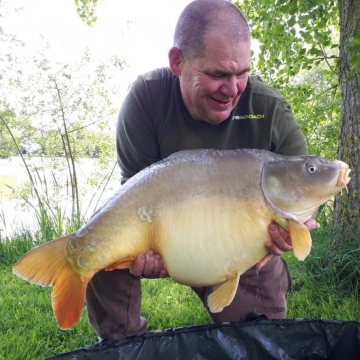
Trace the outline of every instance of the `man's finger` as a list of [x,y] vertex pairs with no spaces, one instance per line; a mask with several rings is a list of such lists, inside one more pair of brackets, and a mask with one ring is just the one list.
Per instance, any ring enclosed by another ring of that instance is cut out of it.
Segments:
[[145,263],[144,268],[142,274],[146,276],[150,276],[154,275],[154,268],[155,264],[154,253],[152,250],[148,250],[145,255]]
[[276,250],[276,246],[279,250],[284,251],[288,251],[292,250],[290,235],[288,232],[282,229],[280,231],[280,225],[276,224],[270,224],[269,227],[269,233],[273,242],[274,247],[266,247],[272,254],[277,255],[282,255]]
[[155,259],[155,263],[153,271],[154,271],[154,275],[159,274],[160,274],[161,270],[165,268],[164,267],[161,255],[157,254],[156,254],[154,258]]
[[[291,236],[290,238],[290,233],[282,228],[278,224],[277,229],[281,237],[286,243],[288,245],[291,247],[292,247]],[[291,248],[287,248],[283,250],[291,250]]]
[[315,220],[311,218],[312,219],[310,219],[303,224],[306,225],[310,231],[315,229],[317,228],[317,224],[316,220]]
[[130,268],[130,272],[135,276],[141,276],[144,268],[145,262],[145,254],[141,254],[137,256],[134,263]]
[[159,278],[164,278],[169,277],[169,274],[166,269],[162,269],[160,272],[159,276],[161,277]]
[[269,253],[256,264],[255,267],[257,270],[261,270],[273,257],[274,255],[270,253]]
[[[281,256],[282,255],[284,251],[277,246],[277,245],[272,242],[267,242],[266,244],[265,242],[265,247],[270,254],[275,255]],[[291,251],[291,246],[290,249]]]

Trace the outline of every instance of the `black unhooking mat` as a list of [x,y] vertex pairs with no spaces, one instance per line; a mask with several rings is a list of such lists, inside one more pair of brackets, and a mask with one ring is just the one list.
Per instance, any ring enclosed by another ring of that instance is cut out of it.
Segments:
[[105,340],[101,343],[85,347],[69,353],[49,358],[48,360],[160,360],[204,360],[212,359],[217,360],[250,359],[258,360],[277,359],[303,359],[312,360],[319,359],[360,360],[360,323],[355,321],[290,320],[263,320],[248,322],[187,327],[151,332],[125,339],[114,341]]

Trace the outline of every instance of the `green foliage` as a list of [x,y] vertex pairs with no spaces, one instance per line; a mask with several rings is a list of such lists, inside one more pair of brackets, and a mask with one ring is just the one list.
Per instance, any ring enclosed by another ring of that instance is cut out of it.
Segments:
[[[93,162],[98,165],[87,176],[88,181],[96,186],[102,183],[106,185],[108,181],[103,180],[112,174],[115,161],[114,136],[114,120],[119,105],[113,106],[111,96],[118,96],[118,86],[112,79],[124,63],[117,59],[115,64],[110,60],[106,63],[94,64],[90,53],[86,50],[81,60],[70,65],[48,60],[47,48],[42,49],[35,58],[29,59],[16,57],[14,53],[23,45],[1,30],[0,40],[4,50],[0,55],[0,158],[21,154],[23,148],[32,153],[22,157],[29,180],[18,196],[35,212],[44,237],[49,238],[47,226],[51,224],[51,235],[60,234],[65,223],[64,210],[58,202],[69,197],[71,205],[71,219],[81,219],[81,200],[82,190],[79,183],[80,159],[92,157],[99,160]],[[42,164],[31,159],[34,154],[41,156]],[[40,172],[48,168],[55,170],[46,176]],[[67,174],[59,178],[59,171]],[[19,189],[13,189],[17,196]]]
[[95,14],[95,8],[97,4],[98,0],[75,0],[75,3],[77,11],[81,19],[89,26],[90,26],[95,22],[97,18]]
[[[75,160],[81,157],[100,157],[105,162],[114,159],[114,151],[112,129],[109,124],[113,124],[115,115],[118,110],[118,106],[113,106],[111,97],[119,88],[111,82],[116,70],[111,62],[98,64],[94,64],[88,51],[85,52],[81,60],[70,65],[47,60],[46,49],[41,53],[34,60],[23,59],[14,61],[5,58],[0,67],[0,71],[4,68],[4,75],[0,80],[0,99],[5,99],[0,102],[0,112],[6,114],[9,124],[14,126],[14,133],[19,139],[19,144],[23,143],[28,146],[36,144],[38,148],[37,152],[51,157],[66,156],[71,157]],[[27,66],[26,74],[22,72],[26,62]],[[0,122],[0,132],[6,134]],[[17,134],[18,128],[21,128],[21,133]]]
[[[70,219],[78,218],[81,222],[81,196],[85,194],[79,183],[79,171],[81,171],[81,159],[91,157],[99,160],[92,163],[99,165],[91,169],[87,176],[88,183],[97,186],[101,183],[107,185],[109,176],[113,174],[113,166],[115,162],[114,135],[114,118],[118,108],[112,105],[111,95],[118,89],[111,82],[114,75],[112,62],[94,65],[87,50],[80,61],[71,65],[50,62],[43,53],[34,59],[33,67],[29,62],[26,74],[21,71],[25,59],[16,62],[17,66],[8,71],[1,80],[0,97],[12,102],[11,105],[1,101],[4,107],[0,109],[0,134],[4,140],[0,145],[0,156],[7,156],[19,154],[22,148],[35,149],[35,154],[42,157],[32,162],[32,156],[21,157],[30,180],[21,191],[20,196],[30,208],[35,211],[43,236],[48,239],[61,233],[65,220],[63,208],[57,204],[67,197],[71,206]],[[59,177],[59,172],[67,175]],[[104,190],[98,187],[98,192]],[[50,223],[51,230],[47,229]]]
[[293,82],[294,84],[281,88],[281,93],[287,100],[291,104],[295,117],[301,126],[308,146],[309,153],[331,159],[336,159],[337,155],[337,146],[339,122],[340,117],[339,112],[339,99],[340,93],[337,85],[331,88],[329,83],[325,81],[323,69],[318,67],[309,71],[301,72]]
[[348,50],[351,56],[350,60],[349,61],[351,65],[351,69],[349,70],[353,73],[358,72],[360,71],[360,25],[357,29],[355,36],[349,39],[350,46],[349,44],[348,49]]
[[34,247],[39,245],[42,243],[33,238],[30,232],[23,229],[18,229],[17,233],[15,233],[12,239],[5,238],[0,238],[0,257],[1,261],[0,262],[2,266],[12,266],[21,256]]
[[310,154],[335,159],[337,146],[339,119],[339,103],[340,97],[337,72],[338,44],[338,12],[336,1],[313,1],[271,0],[256,2],[249,0],[235,2],[248,18],[253,36],[260,44],[260,53],[254,64],[255,68],[266,81],[280,92],[291,105],[296,118],[303,130],[308,146]]
[[11,156],[18,155],[21,150],[27,147],[28,144],[26,139],[32,134],[35,130],[29,120],[21,117],[17,117],[14,111],[10,109],[9,105],[0,100],[0,136],[1,140],[0,145],[0,158],[3,158]]
[[[321,227],[313,233],[313,247],[312,251],[308,257],[302,264],[295,261],[291,263],[295,268],[295,288],[298,290],[305,287],[314,292],[318,289],[326,289],[330,294],[337,293],[339,298],[353,298],[359,305],[360,291],[360,286],[359,282],[360,274],[360,237],[354,237],[354,243],[345,247],[340,247],[335,250],[331,247],[333,227]],[[353,319],[359,319],[359,314],[353,314]],[[342,319],[338,317],[335,319]]]
[[[35,63],[37,71],[28,80],[29,84],[37,84],[32,89],[32,94],[26,93],[22,99],[22,111],[29,116],[36,111],[39,124],[37,133],[34,137],[34,141],[42,147],[43,153],[49,156],[72,156],[76,159],[89,156],[109,157],[110,149],[112,150],[111,157],[114,158],[114,149],[112,145],[113,138],[109,124],[118,109],[113,106],[109,97],[110,81],[111,75],[107,74],[110,65],[101,64],[94,69],[91,60],[91,55],[86,51],[80,63],[71,66],[67,64],[63,65],[54,65],[42,58],[36,59]],[[102,149],[98,148],[101,142]]]
[[[40,241],[48,241],[79,229],[87,218],[91,215],[93,211],[99,207],[99,202],[104,191],[110,188],[109,182],[113,176],[114,164],[110,170],[107,167],[103,170],[97,165],[93,171],[94,177],[94,181],[90,183],[91,177],[84,179],[80,177],[80,190],[81,198],[85,197],[87,191],[91,190],[92,194],[86,203],[86,208],[80,201],[80,214],[75,214],[71,211],[70,206],[72,202],[72,189],[66,174],[66,160],[63,158],[53,160],[45,157],[43,158],[36,158],[24,159],[26,165],[31,176],[31,182],[26,182],[20,189],[15,189],[10,201],[13,207],[17,203],[28,211],[29,215],[34,214],[38,229],[35,233],[36,239]],[[79,162],[77,165],[79,172],[89,169],[96,164],[97,159],[86,159]],[[6,233],[7,228],[5,212],[6,203],[0,205],[0,224],[2,224],[3,229],[0,229],[0,241],[2,230]]]
[[236,3],[242,10],[249,20],[252,31],[253,37],[259,41],[261,51],[256,67],[264,74],[266,82],[270,82],[275,79],[278,85],[287,84],[289,80],[302,70],[309,70],[322,63],[326,63],[330,71],[336,73],[334,60],[338,55],[330,50],[338,48],[338,39],[334,39],[333,34],[338,32],[338,9],[336,0],[311,0],[307,1],[287,0],[268,0],[255,3],[250,0],[244,0]]

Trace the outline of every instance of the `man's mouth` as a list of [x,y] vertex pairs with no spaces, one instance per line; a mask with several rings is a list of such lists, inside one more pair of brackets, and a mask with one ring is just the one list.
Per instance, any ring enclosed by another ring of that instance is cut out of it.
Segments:
[[218,100],[214,98],[211,97],[212,100],[221,105],[225,105],[225,106],[229,104],[231,102],[229,101],[224,101]]

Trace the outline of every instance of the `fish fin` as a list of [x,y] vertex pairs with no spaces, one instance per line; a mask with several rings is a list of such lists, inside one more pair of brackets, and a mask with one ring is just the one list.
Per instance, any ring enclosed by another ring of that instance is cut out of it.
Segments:
[[240,276],[240,274],[236,274],[236,276],[230,279],[225,282],[214,287],[213,292],[209,295],[207,300],[210,311],[213,313],[221,312],[225,306],[228,306],[232,301],[234,297],[237,290]]
[[66,267],[65,265],[57,278],[51,295],[53,311],[58,324],[59,328],[64,329],[69,329],[75,325],[79,321],[85,301],[86,288],[92,276],[86,278],[81,276],[73,270],[69,263]]
[[92,276],[84,277],[74,271],[65,256],[66,245],[73,234],[71,234],[61,238],[51,241],[28,252],[13,266],[13,273],[25,280],[43,286],[53,286],[52,296],[52,303],[53,311],[59,327],[66,330],[76,324],[80,317],[85,300],[85,293],[87,285]]
[[311,250],[312,245],[312,241],[309,229],[303,224],[293,219],[289,219],[287,222],[287,227],[289,232],[291,236],[292,245],[295,257],[302,262],[308,256]]
[[106,268],[105,271],[112,271],[116,269],[124,269],[128,268],[134,264],[135,259],[133,258],[128,258],[117,262]]

